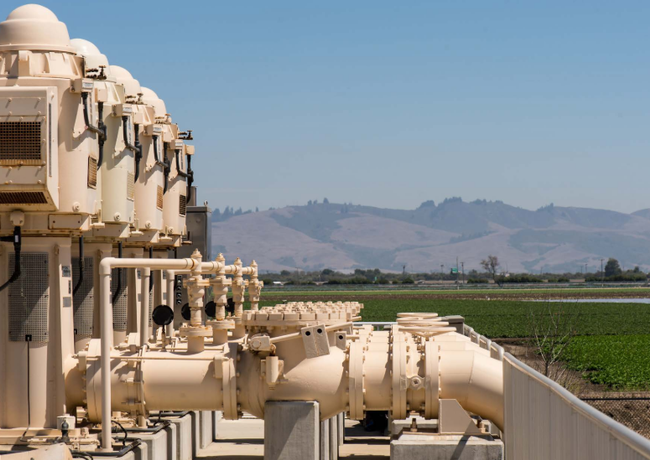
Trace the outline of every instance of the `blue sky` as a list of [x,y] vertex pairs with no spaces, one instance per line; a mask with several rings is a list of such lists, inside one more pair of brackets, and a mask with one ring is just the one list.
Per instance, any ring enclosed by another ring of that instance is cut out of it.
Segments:
[[[197,155],[194,162],[201,200],[208,200],[212,208],[236,207],[265,209],[323,199],[397,208],[413,208],[429,198],[438,202],[449,196],[496,200],[531,209],[548,204],[606,208],[627,212],[650,207],[650,4],[647,0],[611,1],[341,1],[316,2],[294,1],[57,1],[43,1],[68,25],[71,36],[92,40],[112,63],[126,67],[142,84],[156,90],[182,129],[194,129]],[[4,0],[1,17],[23,2]]]

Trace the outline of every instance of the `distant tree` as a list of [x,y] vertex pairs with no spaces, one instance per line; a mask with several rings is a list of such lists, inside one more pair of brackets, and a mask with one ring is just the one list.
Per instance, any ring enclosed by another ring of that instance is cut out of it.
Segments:
[[500,264],[497,256],[488,255],[488,257],[481,261],[481,265],[485,271],[489,273],[496,282],[496,278]]
[[312,200],[309,200],[307,204],[308,206],[312,206],[313,203]]
[[421,204],[418,209],[424,208],[431,207],[435,208],[435,202],[432,200],[428,200],[422,203]]
[[259,209],[257,206],[255,209],[256,214],[258,211],[259,213]]
[[609,258],[605,266],[605,277],[609,277],[619,275],[622,273],[622,270],[618,261],[619,260],[617,260],[613,258]]
[[212,217],[212,221],[217,222],[221,219],[221,213],[219,209],[217,207],[213,212]]
[[314,206],[315,205],[318,204],[318,200],[316,199],[314,200],[313,201]]
[[321,275],[326,276],[334,275],[335,273],[335,271],[331,269],[327,268],[322,270]]
[[329,204],[329,200],[325,197],[323,200],[323,204]]
[[633,273],[640,273],[640,269],[639,266],[635,266],[634,270],[633,268]]

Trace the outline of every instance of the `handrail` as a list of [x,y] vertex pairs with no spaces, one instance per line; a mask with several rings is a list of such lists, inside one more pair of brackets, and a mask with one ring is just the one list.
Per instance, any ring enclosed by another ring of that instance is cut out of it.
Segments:
[[515,358],[510,353],[505,353],[504,359],[513,366],[558,396],[568,405],[574,410],[590,420],[604,430],[628,446],[644,456],[650,459],[650,440],[644,437],[604,414],[578,398],[562,386],[541,374]]

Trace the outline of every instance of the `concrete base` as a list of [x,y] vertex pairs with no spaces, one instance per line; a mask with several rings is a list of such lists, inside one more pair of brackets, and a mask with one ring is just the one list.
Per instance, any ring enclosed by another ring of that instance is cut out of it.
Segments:
[[503,442],[488,436],[484,437],[448,435],[403,434],[396,440],[391,441],[391,460],[503,460],[504,456]]
[[437,429],[438,425],[438,421],[434,419],[427,420],[420,416],[415,416],[407,419],[399,420],[390,420],[390,434],[393,436],[398,436],[404,430],[409,431],[412,424],[412,419],[415,418],[416,420],[416,424],[418,429],[423,430],[421,429],[432,430]]
[[265,406],[264,441],[264,460],[319,460],[320,449],[320,435],[321,425],[319,421],[319,406],[317,402],[306,402],[291,401],[287,402],[267,402]]
[[212,423],[213,427],[212,432],[212,440],[215,441],[218,439],[218,429],[217,431],[219,421],[222,419],[222,412],[218,411],[214,411],[213,413],[212,411]]
[[175,427],[176,441],[175,445],[176,451],[176,460],[192,460],[193,458],[192,448],[193,444],[192,433],[192,418],[189,414],[182,417],[173,417],[167,418]]
[[199,411],[200,431],[200,439],[199,446],[201,450],[209,446],[213,440],[213,426],[212,411]]
[[146,458],[150,460],[164,459],[171,460],[170,453],[168,450],[168,432],[164,429],[156,433],[140,433],[142,432],[128,433],[132,437],[136,437],[141,440],[141,444],[139,447],[146,444],[148,454]]

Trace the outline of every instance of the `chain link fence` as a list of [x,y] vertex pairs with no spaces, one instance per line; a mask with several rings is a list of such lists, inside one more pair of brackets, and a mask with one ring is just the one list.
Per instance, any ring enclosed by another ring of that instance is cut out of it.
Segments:
[[644,436],[650,438],[650,397],[581,397],[581,399],[613,419]]

